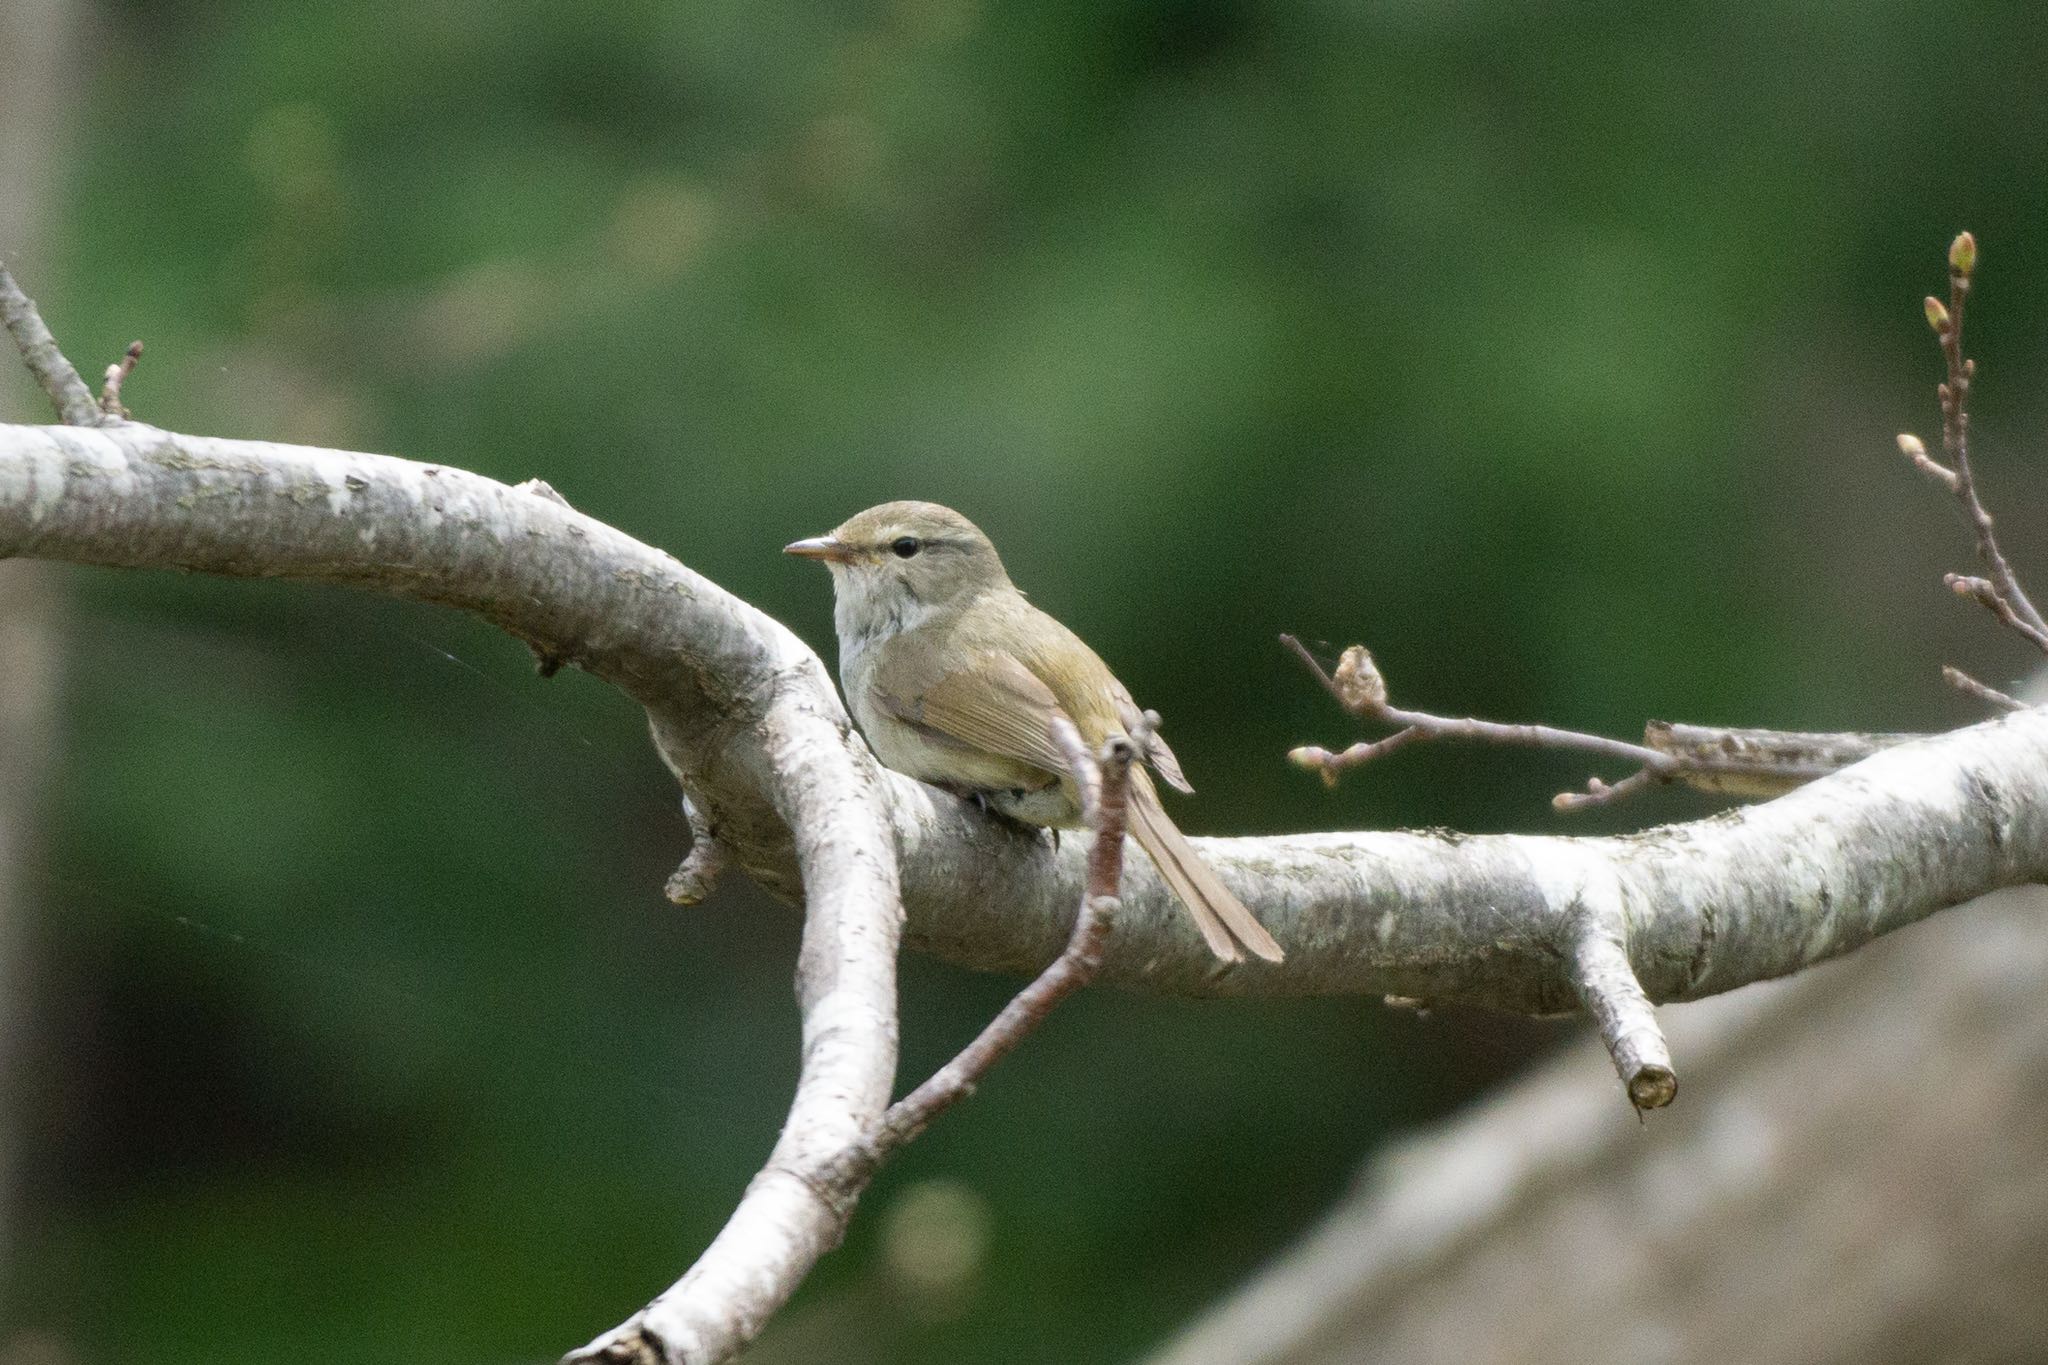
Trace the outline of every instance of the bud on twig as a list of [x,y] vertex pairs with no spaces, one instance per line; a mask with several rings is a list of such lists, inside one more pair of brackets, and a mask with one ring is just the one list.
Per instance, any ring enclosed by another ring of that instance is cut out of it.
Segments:
[[1388,698],[1387,685],[1370,653],[1363,646],[1353,645],[1344,650],[1332,679],[1333,684],[1342,703],[1347,709],[1360,714],[1370,713],[1386,705]]
[[1923,302],[1929,326],[1939,335],[1946,335],[1950,325],[1949,313],[1944,304],[1937,298],[1929,295]]
[[1973,235],[1968,231],[1963,231],[1956,236],[1950,247],[1948,258],[1951,269],[1959,275],[1967,277],[1973,273],[1976,262],[1977,248]]
[[1288,760],[1298,767],[1318,773],[1327,788],[1334,788],[1338,781],[1337,766],[1334,761],[1337,756],[1321,746],[1302,746],[1290,750],[1287,755]]
[[1899,450],[1912,464],[1953,492],[1957,486],[1957,476],[1953,470],[1929,457],[1922,439],[1911,433],[1901,433],[1896,437]]

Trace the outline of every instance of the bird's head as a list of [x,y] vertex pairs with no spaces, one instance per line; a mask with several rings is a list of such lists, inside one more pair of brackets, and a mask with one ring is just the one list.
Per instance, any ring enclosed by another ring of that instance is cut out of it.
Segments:
[[916,614],[1010,583],[994,546],[980,529],[955,510],[934,503],[896,500],[857,513],[827,535],[798,541],[785,547],[785,553],[821,561],[831,570],[841,607],[882,609],[896,618]]

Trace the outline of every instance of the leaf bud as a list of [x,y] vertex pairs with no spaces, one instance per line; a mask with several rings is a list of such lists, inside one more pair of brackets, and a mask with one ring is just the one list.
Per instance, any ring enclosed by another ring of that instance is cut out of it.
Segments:
[[1977,247],[1973,234],[1968,231],[1963,231],[1954,238],[1948,253],[1948,259],[1951,269],[1958,274],[1966,277],[1972,275],[1976,263]]

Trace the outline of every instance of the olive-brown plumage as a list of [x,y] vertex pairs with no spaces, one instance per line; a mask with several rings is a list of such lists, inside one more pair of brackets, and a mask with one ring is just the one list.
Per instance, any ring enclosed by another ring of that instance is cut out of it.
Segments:
[[[891,502],[860,512],[827,536],[796,542],[786,552],[820,560],[833,571],[841,677],[849,705],[878,757],[891,768],[961,794],[977,795],[1008,816],[1037,825],[1066,828],[1080,823],[1081,805],[1069,764],[1050,732],[1053,717],[1064,713],[1091,749],[1134,726],[1142,714],[1128,692],[1090,647],[1016,590],[988,538],[961,514],[931,502]],[[1187,909],[1216,957],[1236,961],[1245,949],[1272,962],[1283,959],[1281,947],[1193,849],[1165,813],[1148,773],[1132,769],[1129,829]],[[1154,734],[1143,757],[1167,784],[1191,792],[1169,747]]]

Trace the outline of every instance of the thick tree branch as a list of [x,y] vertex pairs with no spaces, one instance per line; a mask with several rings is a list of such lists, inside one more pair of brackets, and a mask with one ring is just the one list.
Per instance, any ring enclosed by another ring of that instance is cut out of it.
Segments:
[[[462,472],[378,456],[182,436],[131,423],[96,429],[0,427],[0,554],[344,583],[472,609],[544,651],[614,681],[650,708],[657,740],[738,867],[780,894],[794,898],[801,879],[789,828],[763,793],[762,718],[771,707],[805,719],[804,739],[851,748],[857,782],[837,802],[880,799],[894,827],[912,943],[968,967],[1035,973],[1065,944],[1084,877],[1078,840],[1058,852],[944,794],[870,764],[815,658],[784,629],[660,553],[554,503]],[[1290,946],[1286,964],[1214,964],[1142,859],[1126,873],[1119,933],[1107,950],[1102,978],[1143,988],[1193,994],[1385,993],[1549,1012],[1574,1008],[1575,894],[1547,873],[1562,862],[1608,869],[1629,909],[1629,958],[1652,1000],[1685,999],[1791,971],[1973,895],[2048,874],[2048,718],[2028,711],[1948,735],[1908,742],[1763,806],[1615,840],[1386,832],[1199,841],[1227,879]],[[781,736],[774,760],[804,756]]]
[[[728,1225],[685,1277],[576,1360],[721,1361],[745,1345],[839,1236],[876,1158],[958,1095],[1059,996],[1093,975],[1156,990],[1225,994],[1367,991],[1549,1014],[1582,1007],[1593,1015],[1636,1105],[1667,1103],[1677,1084],[1651,1002],[1700,996],[1797,969],[1992,888],[2048,877],[2048,716],[2032,710],[1949,736],[1905,743],[1773,803],[1716,820],[1611,841],[1380,833],[1207,842],[1206,856],[1291,948],[1286,964],[1219,964],[1205,951],[1148,864],[1123,879],[1120,935],[1105,945],[1101,930],[1120,840],[1096,847],[1092,878],[1074,841],[1059,853],[939,792],[880,769],[855,736],[817,658],[785,629],[657,551],[576,513],[542,484],[515,489],[460,471],[368,454],[181,436],[75,408],[54,343],[36,371],[77,428],[0,427],[0,555],[332,582],[456,606],[492,621],[532,646],[545,672],[570,662],[617,685],[647,708],[657,746],[683,786],[701,844],[673,887],[696,894],[722,857],[808,908],[798,970],[805,1057],[788,1125]],[[970,1053],[967,1066],[883,1117],[895,1061],[894,956],[899,927],[899,877],[913,942],[970,967],[1030,970],[1061,960]],[[9,280],[0,290],[31,356],[49,339]],[[1622,747],[1650,773],[1673,754],[1649,744]],[[1435,720],[1400,712],[1394,746]]]
[[[648,708],[658,746],[736,866],[787,897],[810,887],[800,980],[806,1018],[804,1079],[781,1143],[728,1226],[686,1278],[590,1351],[586,1359],[714,1361],[741,1347],[838,1236],[851,1206],[829,1182],[879,1122],[894,1060],[893,959],[898,868],[913,943],[969,967],[1036,972],[1062,951],[1085,880],[1081,840],[1056,851],[946,795],[876,767],[857,741],[817,659],[783,628],[665,556],[552,500],[455,470],[372,455],[173,435],[137,423],[92,428],[0,427],[0,554],[342,583],[462,607],[497,623],[537,649],[616,683]],[[1987,890],[2048,877],[2048,715],[2030,710],[1944,736],[1902,744],[1780,799],[1710,821],[1611,840],[1398,833],[1201,841],[1206,857],[1290,948],[1286,964],[1219,965],[1209,956],[1149,864],[1126,869],[1117,935],[1105,946],[1100,978],[1156,990],[1206,994],[1374,992],[1548,1014],[1611,1002],[1610,1043],[1638,1101],[1658,1050],[1632,991],[1599,989],[1623,960],[1646,1001],[1688,999],[1794,971]]]
[[808,891],[798,984],[804,1014],[802,1071],[789,1119],[770,1163],[695,1270],[607,1343],[632,1352],[654,1339],[669,1360],[720,1360],[744,1343],[838,1236],[845,1211],[824,1207],[803,1172],[865,1136],[889,1099],[895,1059],[894,961],[900,921],[896,859],[877,767],[850,733],[819,660],[784,628],[662,554],[555,501],[456,470],[371,455],[173,436],[138,423],[94,427],[0,428],[0,554],[342,583],[463,608],[491,620],[551,658],[570,661],[617,685],[647,708],[664,757],[712,826],[741,829],[754,841],[756,871],[785,894]]

